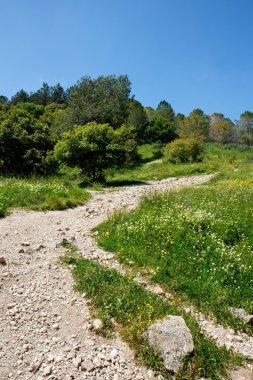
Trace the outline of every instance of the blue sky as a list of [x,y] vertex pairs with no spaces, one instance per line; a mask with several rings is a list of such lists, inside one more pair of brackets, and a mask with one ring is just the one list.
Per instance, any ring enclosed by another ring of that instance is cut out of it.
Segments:
[[28,91],[36,90],[41,86],[43,81],[53,85],[59,82],[66,88],[75,83],[81,76],[88,75],[92,77],[111,74],[127,74],[132,82],[132,94],[146,106],[156,107],[160,100],[164,99],[170,102],[176,112],[187,114],[197,107],[202,109],[207,113],[220,112],[233,119],[238,119],[240,114],[246,110],[253,110],[253,0],[247,0],[21,0],[0,0],[0,24],[1,46],[0,69],[0,94],[10,97],[22,88]]

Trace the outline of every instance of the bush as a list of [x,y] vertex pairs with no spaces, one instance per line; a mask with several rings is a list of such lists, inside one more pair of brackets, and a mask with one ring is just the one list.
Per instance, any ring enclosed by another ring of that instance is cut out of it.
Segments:
[[128,163],[134,158],[136,157],[136,145],[134,128],[130,126],[124,125],[115,131],[109,124],[98,124],[95,122],[91,122],[83,126],[77,126],[71,131],[65,133],[62,139],[55,145],[55,157],[60,163],[64,163],[70,166],[78,166],[82,171],[85,174],[94,181],[102,182],[104,179],[104,171],[108,168],[116,168]]
[[187,138],[189,139],[178,139],[166,145],[164,159],[166,161],[170,161],[174,163],[181,162],[179,163],[194,162],[199,162],[202,160],[203,156],[203,149],[201,144],[198,140],[191,138]]

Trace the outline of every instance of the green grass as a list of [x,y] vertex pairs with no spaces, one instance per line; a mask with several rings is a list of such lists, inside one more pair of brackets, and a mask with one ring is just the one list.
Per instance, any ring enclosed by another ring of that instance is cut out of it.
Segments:
[[[253,147],[213,144],[204,144],[204,158],[203,162],[197,163],[175,164],[168,162],[164,162],[162,158],[157,159],[157,151],[162,153],[162,149],[155,145],[146,144],[139,147],[138,151],[140,155],[140,160],[136,163],[128,168],[107,172],[107,184],[110,185],[124,184],[151,180],[172,177],[187,176],[196,174],[211,173],[218,172],[229,177],[239,169],[239,170],[245,167],[251,168],[251,175],[253,175]],[[245,168],[245,174],[247,172]]]
[[6,214],[9,208],[16,207],[22,207],[34,210],[60,210],[76,206],[76,205],[84,203],[90,196],[88,192],[78,186],[76,182],[59,177],[60,178],[23,179],[0,177],[0,217],[4,217]]
[[[198,309],[216,317],[217,321],[228,324],[237,329],[243,329],[242,323],[233,317],[229,311],[229,307],[244,308],[248,313],[253,313],[253,264],[252,260],[253,240],[252,228],[253,224],[253,179],[244,179],[247,171],[242,163],[237,172],[233,170],[231,175],[226,167],[218,179],[214,179],[211,183],[194,188],[187,188],[161,195],[156,195],[151,199],[145,199],[138,208],[130,213],[118,213],[109,220],[98,227],[99,234],[98,242],[104,249],[115,252],[120,261],[138,268],[152,269],[154,281],[159,283],[180,295],[183,299],[194,303]],[[247,163],[248,176],[253,170],[253,164]]]
[[158,355],[154,353],[143,338],[144,331],[154,322],[170,314],[183,315],[189,328],[193,336],[195,347],[194,354],[186,359],[183,370],[177,375],[176,379],[197,379],[202,376],[212,379],[216,379],[225,378],[227,366],[241,363],[240,358],[230,353],[224,348],[217,348],[213,342],[206,339],[200,331],[198,326],[194,319],[189,315],[183,313],[154,294],[145,290],[142,286],[138,285],[131,279],[125,276],[120,275],[117,271],[106,269],[97,262],[80,258],[72,254],[62,258],[65,263],[72,265],[72,272],[76,283],[75,289],[81,293],[85,292],[88,299],[91,300],[93,309],[98,317],[102,320],[106,329],[111,329],[112,325],[112,318],[124,340],[135,350],[137,360],[152,368],[159,373],[163,374],[167,378],[171,378],[169,373],[164,368],[162,362]]

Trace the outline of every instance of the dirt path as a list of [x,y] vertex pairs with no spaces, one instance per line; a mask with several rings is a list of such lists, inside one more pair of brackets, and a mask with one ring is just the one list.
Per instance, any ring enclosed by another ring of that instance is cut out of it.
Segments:
[[126,187],[114,192],[94,193],[92,199],[83,206],[68,210],[41,213],[16,210],[7,218],[0,220],[0,256],[7,258],[8,266],[0,266],[0,379],[26,380],[31,379],[71,380],[92,379],[154,379],[153,371],[137,366],[134,362],[132,353],[119,337],[112,340],[107,340],[96,335],[91,329],[92,321],[86,299],[72,291],[73,281],[69,270],[59,263],[59,256],[64,252],[59,246],[64,238],[74,242],[86,257],[94,257],[97,251],[90,233],[92,228],[107,218],[110,213],[123,207],[129,209],[136,207],[141,196],[145,193],[170,189],[180,186],[190,186],[208,181],[211,176],[204,175],[189,178],[173,179],[158,181],[142,186]]

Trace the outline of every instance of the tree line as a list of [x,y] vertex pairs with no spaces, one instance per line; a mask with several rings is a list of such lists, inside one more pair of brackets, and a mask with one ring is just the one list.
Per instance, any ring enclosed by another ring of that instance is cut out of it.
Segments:
[[36,91],[28,93],[22,89],[10,99],[3,95],[0,96],[0,172],[6,174],[21,174],[28,175],[33,174],[46,175],[54,173],[62,163],[72,166],[79,166],[83,172],[94,180],[102,180],[104,176],[104,170],[109,167],[118,167],[128,164],[137,157],[137,144],[146,143],[156,143],[165,144],[179,138],[189,138],[207,142],[232,143],[253,145],[253,112],[245,111],[235,123],[219,112],[208,116],[200,109],[195,109],[187,116],[175,112],[170,104],[163,99],[155,109],[151,107],[145,107],[131,95],[131,84],[127,75],[115,76],[103,76],[93,79],[87,76],[83,77],[73,86],[65,90],[59,83],[54,86],[43,83],[42,87]]

